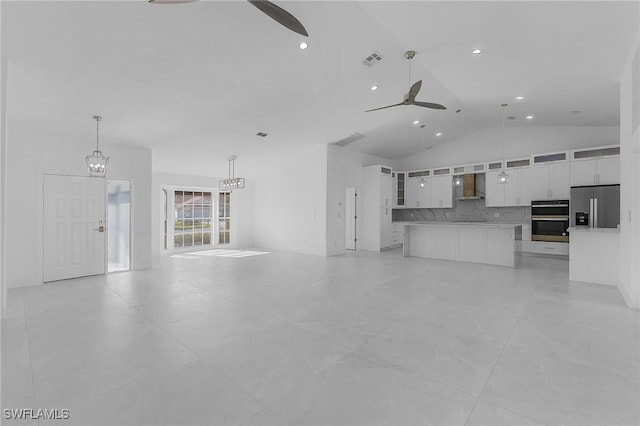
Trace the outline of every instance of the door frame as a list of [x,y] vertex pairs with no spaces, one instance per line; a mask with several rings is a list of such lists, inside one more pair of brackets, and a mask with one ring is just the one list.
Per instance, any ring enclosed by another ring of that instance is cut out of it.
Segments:
[[[40,191],[36,191],[37,203],[37,215],[40,219],[36,225],[36,248],[40,246],[41,250],[36,250],[37,255],[36,264],[36,272],[35,276],[39,278],[39,284],[44,284],[44,253],[45,249],[44,244],[44,224],[45,220],[44,213],[44,199],[45,195],[44,180],[46,175],[53,176],[78,177],[90,179],[103,179],[105,201],[104,206],[104,211],[105,223],[107,211],[106,177],[90,177],[82,175],[76,175],[61,173],[51,173],[39,172],[39,179]],[[107,271],[107,239],[105,234],[104,245],[104,273],[99,275],[106,275]]]

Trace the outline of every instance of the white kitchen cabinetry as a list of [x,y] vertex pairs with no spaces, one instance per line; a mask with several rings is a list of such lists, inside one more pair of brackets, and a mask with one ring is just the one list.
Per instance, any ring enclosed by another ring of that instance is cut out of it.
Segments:
[[571,186],[592,185],[620,184],[619,161],[619,146],[614,147],[592,148],[593,149],[574,151],[572,152],[571,175]]
[[619,163],[619,157],[615,157],[608,157],[597,159],[574,161],[571,165],[571,186],[591,185],[620,184]]
[[453,183],[451,174],[444,176],[433,176],[431,179],[431,187],[430,208],[453,208]]
[[418,200],[418,207],[423,208],[428,208],[432,207],[433,178],[427,177],[423,177],[422,180],[418,180],[417,184]]
[[357,248],[361,250],[378,251],[392,245],[393,178],[391,174],[391,168],[377,165],[363,167],[363,186],[359,194],[360,202],[360,210],[358,214]]
[[531,192],[531,200],[568,199],[570,194],[570,169],[568,161],[563,163],[544,164],[531,167],[529,175],[524,182],[521,177],[520,186],[525,185],[529,187]]
[[499,207],[504,206],[505,194],[504,184],[499,183],[498,177],[502,171],[500,170],[491,170],[486,172],[485,183],[485,203],[487,207]]
[[416,171],[407,173],[405,189],[406,198],[405,203],[407,208],[427,208],[431,207],[431,192],[432,184],[430,175],[430,171]]
[[498,176],[503,172],[500,170],[494,170],[486,172],[485,193],[486,207],[523,206],[529,206],[532,199],[532,189],[529,184],[532,178],[532,174],[530,166],[521,168],[507,169],[506,172],[509,176],[507,183],[499,183]]
[[405,194],[405,206],[408,208],[414,208],[418,207],[418,187],[419,177],[406,177]]

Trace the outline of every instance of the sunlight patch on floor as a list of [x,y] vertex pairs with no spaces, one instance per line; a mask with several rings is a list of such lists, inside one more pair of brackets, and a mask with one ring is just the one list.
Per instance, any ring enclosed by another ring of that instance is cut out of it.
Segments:
[[204,256],[231,257],[236,258],[249,257],[261,255],[270,254],[270,252],[259,251],[251,250],[239,250],[217,249],[212,249],[214,250],[209,250],[193,252],[190,252],[182,254],[177,254],[170,257],[180,258],[195,259]]

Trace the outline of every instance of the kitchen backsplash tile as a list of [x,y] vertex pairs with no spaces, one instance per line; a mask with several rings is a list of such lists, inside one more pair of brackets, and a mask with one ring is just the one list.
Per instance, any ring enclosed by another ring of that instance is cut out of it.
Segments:
[[[463,222],[467,221],[476,222],[520,223],[530,223],[531,219],[531,207],[486,207],[484,198],[477,200],[456,200],[454,208],[446,209],[439,208],[437,209],[417,208],[409,209],[393,209],[392,221],[414,222],[428,221]],[[494,217],[496,212],[500,214],[499,218]]]

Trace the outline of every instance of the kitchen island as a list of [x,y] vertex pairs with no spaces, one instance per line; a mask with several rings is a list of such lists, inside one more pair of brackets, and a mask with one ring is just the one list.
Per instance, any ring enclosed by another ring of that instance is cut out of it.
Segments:
[[519,258],[516,242],[522,238],[522,224],[514,224],[478,222],[406,222],[404,228],[404,245],[403,252],[404,256],[410,256],[497,265],[513,267],[517,267]]

